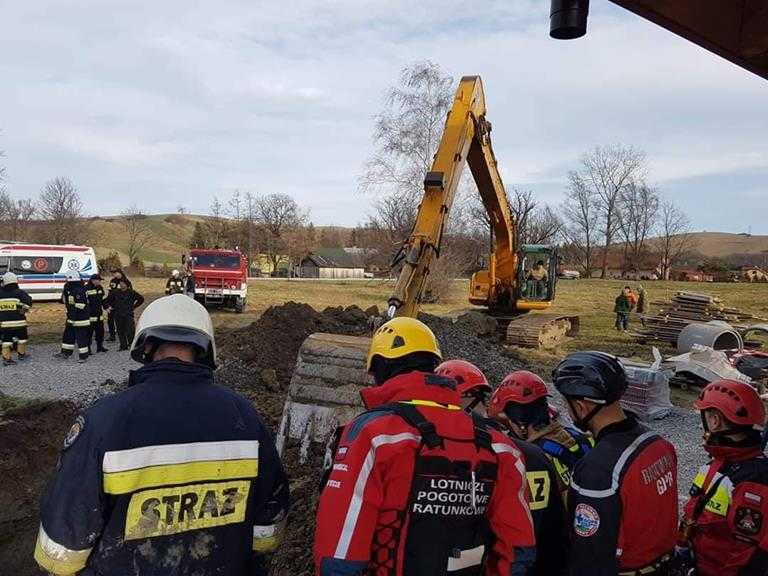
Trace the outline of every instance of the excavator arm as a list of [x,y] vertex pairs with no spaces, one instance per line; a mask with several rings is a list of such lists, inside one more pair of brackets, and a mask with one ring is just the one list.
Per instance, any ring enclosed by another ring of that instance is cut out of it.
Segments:
[[515,226],[490,140],[491,124],[485,119],[486,109],[482,80],[477,76],[464,76],[459,83],[432,166],[424,180],[424,196],[420,205],[413,230],[396,260],[402,267],[393,292],[388,301],[388,316],[417,316],[419,304],[434,258],[439,256],[443,234],[464,168],[468,163],[493,228],[495,242],[488,273],[487,305],[500,300],[512,301],[517,265],[515,238]]

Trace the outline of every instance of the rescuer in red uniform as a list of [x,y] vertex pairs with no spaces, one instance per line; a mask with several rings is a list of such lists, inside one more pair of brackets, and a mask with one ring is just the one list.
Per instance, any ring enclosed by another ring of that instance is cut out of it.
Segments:
[[527,503],[525,469],[520,452],[500,431],[485,427],[481,419],[472,417],[460,408],[461,398],[454,380],[433,373],[442,358],[435,336],[426,325],[412,318],[396,318],[383,325],[374,335],[368,359],[368,368],[378,386],[364,389],[361,394],[368,410],[345,427],[333,459],[332,469],[319,500],[314,550],[316,574],[323,576],[385,575],[432,576],[450,574],[458,576],[523,576],[535,558],[533,526]]
[[768,461],[763,452],[761,432],[766,418],[765,408],[756,391],[748,384],[732,380],[722,380],[706,385],[694,406],[700,410],[705,433],[704,447],[712,459],[702,467],[693,482],[681,525],[681,546],[678,550],[678,560],[682,565],[679,573],[687,575],[686,569],[695,565],[695,575],[700,576],[765,576],[768,571]]
[[461,396],[461,406],[467,413],[474,413],[482,417],[487,415],[486,407],[493,390],[484,373],[476,365],[464,360],[453,359],[445,361],[438,366],[434,373],[452,379],[457,383],[456,387]]
[[615,576],[666,575],[675,546],[678,502],[677,481],[677,457],[673,446],[637,421],[631,413],[625,413],[618,402],[628,385],[625,369],[616,357],[600,352],[577,352],[566,357],[553,372],[554,385],[565,398],[575,425],[580,429],[591,432],[596,442],[595,447],[579,461],[574,470],[568,499],[569,511],[573,520],[570,571],[571,576]]
[[502,423],[516,438],[533,443],[540,447],[551,461],[558,474],[558,486],[565,501],[569,489],[572,472],[579,460],[591,450],[594,443],[588,436],[572,427],[562,425],[552,414],[552,410],[548,403],[549,391],[543,380],[532,372],[520,370],[508,374],[494,393],[490,403],[489,410],[491,417]]

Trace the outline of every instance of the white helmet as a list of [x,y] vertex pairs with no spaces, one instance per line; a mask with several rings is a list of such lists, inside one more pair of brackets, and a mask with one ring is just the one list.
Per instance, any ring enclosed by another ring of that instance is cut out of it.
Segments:
[[5,285],[16,284],[18,283],[18,279],[17,275],[10,271],[5,273],[2,277],[2,284]]
[[208,311],[199,303],[184,295],[177,294],[159,298],[148,305],[139,319],[134,340],[131,347],[131,357],[141,363],[151,362],[151,355],[145,355],[145,345],[152,340],[193,344],[199,351],[198,361],[215,369],[216,357],[216,350],[213,325]]
[[81,280],[81,276],[78,270],[68,270],[65,275],[65,278],[67,282],[80,282]]
[[180,273],[179,274],[179,270],[175,269],[173,269],[171,274],[175,277],[178,277]]

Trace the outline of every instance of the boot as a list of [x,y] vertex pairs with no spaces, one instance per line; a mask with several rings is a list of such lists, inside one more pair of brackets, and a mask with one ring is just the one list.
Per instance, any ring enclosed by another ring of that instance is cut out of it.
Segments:
[[17,356],[17,360],[20,361],[24,361],[28,359],[27,353],[18,353]]
[[9,359],[3,358],[3,365],[6,366],[10,366],[15,365],[18,363],[12,359]]
[[116,341],[116,337],[114,335],[110,335],[107,339],[108,342],[114,342]]
[[103,352],[107,352],[110,350],[103,346],[98,346],[96,352],[98,353]]
[[72,355],[61,351],[56,353],[52,356],[55,358],[62,359],[66,359],[70,357]]
[[83,364],[87,362],[87,357],[79,357],[77,361],[78,364]]

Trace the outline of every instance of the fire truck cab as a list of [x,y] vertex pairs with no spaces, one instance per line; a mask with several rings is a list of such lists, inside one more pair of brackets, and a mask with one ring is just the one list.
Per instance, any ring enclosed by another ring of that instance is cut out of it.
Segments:
[[206,249],[192,249],[187,263],[189,272],[194,280],[194,298],[206,306],[218,306],[231,308],[240,314],[244,311],[247,301],[247,260],[243,254],[236,250]]

